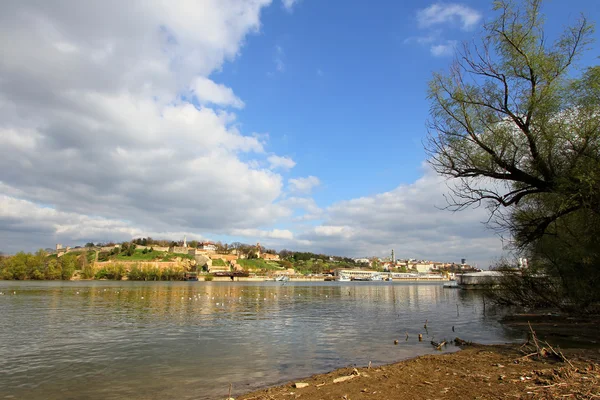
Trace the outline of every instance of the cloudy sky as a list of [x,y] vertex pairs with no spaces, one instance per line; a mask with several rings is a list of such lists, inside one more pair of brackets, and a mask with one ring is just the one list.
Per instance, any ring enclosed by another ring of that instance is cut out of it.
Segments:
[[[467,2],[308,0],[5,0],[0,3],[0,251],[9,253],[46,247],[142,237],[258,242],[268,246],[352,256],[386,256],[394,248],[398,256],[453,261],[464,258],[483,267],[502,255],[502,240],[483,226],[486,210],[477,209],[454,213],[438,209],[445,205],[446,183],[427,168],[422,144],[429,108],[425,93],[432,71],[448,70],[456,44],[478,36],[483,22],[492,16],[490,2],[472,0]],[[580,11],[598,22],[595,0],[549,1],[545,9],[550,27],[560,27],[575,20]]]

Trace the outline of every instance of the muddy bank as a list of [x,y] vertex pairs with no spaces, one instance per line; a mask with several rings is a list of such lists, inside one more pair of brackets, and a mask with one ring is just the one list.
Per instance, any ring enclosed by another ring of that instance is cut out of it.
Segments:
[[[563,362],[550,358],[527,357],[520,345],[468,345],[458,352],[424,356],[381,367],[346,368],[239,396],[235,396],[237,400],[259,400],[298,399],[315,400],[338,399],[344,400],[377,399],[411,400],[416,399],[543,399],[566,398],[589,399],[600,396],[600,349],[572,349],[562,350],[569,362]],[[307,384],[302,387],[295,387],[295,383]]]
[[600,318],[597,316],[571,316],[562,314],[555,311],[549,311],[545,313],[530,313],[514,314],[504,317],[501,321],[505,326],[525,332],[529,331],[529,324],[539,337],[552,343],[565,347],[587,348],[600,346]]

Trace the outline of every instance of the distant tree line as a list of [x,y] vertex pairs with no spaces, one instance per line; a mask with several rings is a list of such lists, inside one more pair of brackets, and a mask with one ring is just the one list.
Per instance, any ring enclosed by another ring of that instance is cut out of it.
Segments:
[[87,253],[67,253],[60,257],[50,256],[43,250],[39,250],[34,254],[30,253],[20,252],[12,256],[0,258],[0,279],[13,280],[70,280],[76,270],[81,270],[83,274],[91,274],[91,268],[88,260]]

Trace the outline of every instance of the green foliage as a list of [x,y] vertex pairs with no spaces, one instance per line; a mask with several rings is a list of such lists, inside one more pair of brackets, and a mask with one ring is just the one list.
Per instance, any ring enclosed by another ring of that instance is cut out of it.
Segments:
[[210,274],[208,274],[204,276],[204,281],[212,281],[214,280],[214,276]]
[[213,259],[212,261],[212,265],[215,266],[221,266],[225,267],[226,265],[225,261],[219,258],[217,259]]
[[61,275],[60,276],[62,280],[70,280],[72,277],[76,269],[76,261],[78,256],[67,253],[59,258],[59,262],[61,271]]
[[42,280],[47,279],[51,280],[60,279],[67,280],[71,279],[78,265],[87,264],[86,253],[67,253],[60,257],[48,256],[42,249],[35,253],[35,254],[20,252],[13,256],[2,258],[0,264],[0,279],[5,279],[24,280],[28,279],[35,280]]
[[119,280],[121,280],[125,274],[125,268],[122,264],[117,263],[108,265],[97,271],[95,275],[95,279]]
[[183,276],[184,274],[183,270],[178,270],[170,268],[161,269],[157,267],[151,266],[143,266],[135,265],[127,272],[127,276],[129,280],[138,281],[162,281],[183,280]]
[[162,261],[173,261],[177,258],[193,260],[194,258],[195,257],[186,253],[161,253],[163,256]]
[[271,261],[267,261],[262,259],[239,259],[238,262],[242,267],[242,268],[246,270],[263,271],[263,272],[276,270],[280,270],[282,269],[278,262]]
[[[429,97],[432,103],[430,135],[427,147],[431,164],[437,172],[447,177],[459,178],[450,198],[450,207],[458,210],[483,203],[491,209],[491,221],[513,235],[515,248],[531,259],[531,268],[516,280],[530,286],[513,291],[530,305],[547,304],[552,296],[556,306],[587,311],[600,305],[600,292],[596,289],[600,281],[600,259],[598,238],[600,221],[600,69],[597,65],[584,71],[576,68],[576,61],[591,42],[594,27],[583,17],[552,42],[544,31],[544,19],[540,11],[542,0],[525,0],[521,10],[514,2],[503,0],[494,2],[498,17],[486,24],[482,47],[465,49],[448,75],[435,74],[430,84]],[[538,293],[539,302],[532,299],[530,293]],[[532,288],[536,281],[541,283],[540,290]]]
[[194,256],[184,253],[174,253],[162,252],[156,251],[151,248],[142,250],[134,250],[132,253],[129,247],[128,250],[114,256],[108,257],[107,261],[111,259],[115,260],[124,261],[162,261],[164,262],[173,261],[177,258],[194,260]]
[[61,267],[58,259],[56,258],[50,258],[47,263],[45,278],[49,280],[56,280],[61,279]]
[[109,261],[109,260],[111,253],[112,252],[107,252],[103,251],[98,253],[98,261],[100,262],[104,262]]

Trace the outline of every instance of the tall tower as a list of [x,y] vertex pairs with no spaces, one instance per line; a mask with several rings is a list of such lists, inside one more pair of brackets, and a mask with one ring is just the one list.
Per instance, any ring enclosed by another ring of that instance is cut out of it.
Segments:
[[391,254],[391,258],[392,264],[395,264],[395,256],[394,249],[392,249]]
[[183,247],[186,248],[187,248],[187,242],[186,237],[184,234]]
[[257,243],[256,248],[257,258],[261,258],[261,247],[260,243]]

